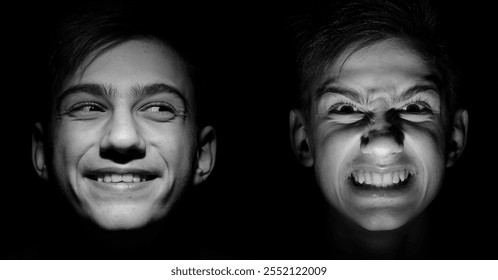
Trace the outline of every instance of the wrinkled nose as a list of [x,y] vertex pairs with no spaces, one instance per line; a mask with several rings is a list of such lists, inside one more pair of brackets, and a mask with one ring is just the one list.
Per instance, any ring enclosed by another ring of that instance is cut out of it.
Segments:
[[101,156],[118,162],[124,162],[132,160],[138,157],[142,157],[145,153],[145,141],[142,136],[139,128],[131,113],[118,113],[116,112],[106,126],[106,130],[100,144]]
[[404,136],[402,131],[396,124],[392,124],[382,121],[382,122],[372,125],[366,133],[361,138],[361,152],[367,155],[369,155],[381,160],[387,160],[391,159],[403,151],[403,146]]

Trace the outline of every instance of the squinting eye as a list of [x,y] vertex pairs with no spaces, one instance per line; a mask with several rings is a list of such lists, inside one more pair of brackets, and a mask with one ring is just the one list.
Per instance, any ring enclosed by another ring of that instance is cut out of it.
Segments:
[[67,114],[77,117],[90,117],[101,112],[105,112],[105,108],[99,104],[98,103],[90,102],[83,102],[73,105],[67,112]]
[[159,121],[168,121],[173,119],[181,115],[174,107],[168,104],[164,103],[154,103],[143,107],[141,111],[145,112],[147,116],[151,119]]
[[430,105],[429,106],[426,102],[420,101],[419,102],[411,103],[402,108],[407,113],[412,114],[416,114],[431,113],[432,111]]
[[153,106],[147,107],[144,111],[148,112],[161,113],[168,113],[166,112],[173,113],[174,111],[174,109],[170,108],[172,107],[161,105],[155,105]]
[[86,112],[102,112],[104,111],[101,107],[92,105],[87,105],[85,106],[84,106],[78,109],[79,111]]
[[354,114],[359,112],[357,108],[353,105],[348,103],[339,103],[334,105],[329,109],[329,113],[346,115],[349,114]]

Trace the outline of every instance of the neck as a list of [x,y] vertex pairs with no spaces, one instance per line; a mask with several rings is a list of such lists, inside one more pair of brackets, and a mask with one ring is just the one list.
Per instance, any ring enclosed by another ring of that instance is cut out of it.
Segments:
[[383,259],[410,258],[418,253],[424,240],[424,236],[427,228],[426,215],[422,215],[400,228],[394,230],[384,231],[369,231],[355,224],[334,211],[332,211],[332,215],[329,216],[329,233],[332,237],[330,240],[332,247],[336,248],[343,254],[350,258],[373,259]]

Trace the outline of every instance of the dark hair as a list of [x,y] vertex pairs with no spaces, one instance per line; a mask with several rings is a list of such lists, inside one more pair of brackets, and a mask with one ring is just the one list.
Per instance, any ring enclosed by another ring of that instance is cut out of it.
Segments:
[[440,77],[439,85],[451,116],[456,108],[456,72],[447,54],[445,44],[438,30],[438,16],[434,7],[424,0],[409,1],[393,0],[355,0],[343,1],[339,0],[329,3],[317,3],[295,21],[292,27],[295,33],[297,62],[297,74],[299,82],[299,96],[294,106],[300,107],[307,112],[312,97],[305,94],[305,88],[315,79],[342,54],[349,48],[353,46],[353,52],[381,41],[391,38],[399,38],[403,40],[421,55],[437,72]]
[[[129,5],[105,3],[106,4],[93,4],[88,7],[77,9],[58,22],[52,37],[49,55],[48,87],[47,91],[51,96],[42,97],[46,106],[50,106],[49,102],[53,101],[53,97],[60,92],[64,84],[91,53],[98,50],[103,51],[110,49],[124,42],[135,39],[146,39],[153,40],[172,48],[180,55],[187,67],[188,74],[194,85],[194,90],[197,96],[201,86],[198,74],[199,70],[195,61],[191,45],[178,29],[180,27],[171,28],[173,19],[164,19],[164,14],[160,17],[150,8],[146,10],[133,5]],[[48,117],[46,112],[40,112],[45,119]],[[175,23],[181,26],[181,21]]]

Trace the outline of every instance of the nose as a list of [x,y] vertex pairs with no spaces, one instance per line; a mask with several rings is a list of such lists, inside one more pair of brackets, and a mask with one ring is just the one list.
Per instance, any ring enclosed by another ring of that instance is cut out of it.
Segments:
[[102,157],[110,159],[117,162],[125,162],[145,156],[145,141],[135,120],[130,112],[114,112],[114,113],[111,119],[107,124],[105,133],[100,143],[100,152]]
[[361,138],[361,152],[367,155],[369,155],[381,160],[389,160],[391,159],[403,151],[403,147],[404,135],[400,128],[395,124],[383,122],[372,125],[369,129]]

